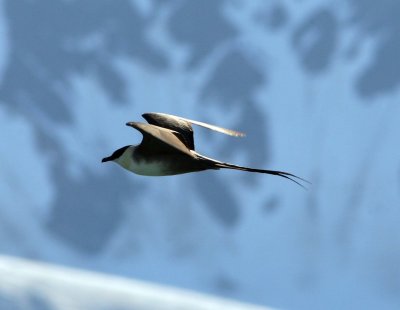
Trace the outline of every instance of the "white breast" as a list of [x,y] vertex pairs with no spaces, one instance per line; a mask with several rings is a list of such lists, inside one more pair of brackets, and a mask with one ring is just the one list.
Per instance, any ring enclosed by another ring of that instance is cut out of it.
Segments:
[[117,159],[114,161],[124,168],[135,173],[140,175],[151,176],[159,176],[166,175],[167,167],[161,162],[134,161],[132,154],[134,151],[134,146],[130,147]]
[[166,167],[162,163],[158,162],[153,162],[149,163],[144,161],[138,162],[131,161],[128,168],[127,169],[139,175],[152,176],[160,176],[165,175]]

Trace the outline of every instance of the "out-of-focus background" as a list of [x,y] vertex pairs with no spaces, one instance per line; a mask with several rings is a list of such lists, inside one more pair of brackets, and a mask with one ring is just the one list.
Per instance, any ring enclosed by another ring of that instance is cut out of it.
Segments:
[[[67,0],[0,0],[0,254],[158,283],[282,309],[400,309],[400,34],[400,1],[346,0],[339,1],[309,0],[226,0],[103,0],[89,1]],[[126,121],[140,121],[142,113],[155,111],[174,114],[246,132],[247,138],[237,139],[195,128],[196,149],[205,155],[237,164],[288,171],[310,180],[313,184],[306,192],[293,183],[277,177],[229,171],[216,171],[161,178],[143,177],[128,173],[114,164],[101,164],[100,160],[121,146],[139,143],[142,135],[124,125]]]

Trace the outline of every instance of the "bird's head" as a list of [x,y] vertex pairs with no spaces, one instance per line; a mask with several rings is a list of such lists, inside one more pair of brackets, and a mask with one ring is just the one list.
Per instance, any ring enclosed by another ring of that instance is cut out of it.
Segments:
[[105,162],[111,161],[115,161],[121,158],[125,152],[130,146],[131,145],[129,145],[118,149],[112,153],[113,154],[107,157],[104,157],[102,160],[103,164]]

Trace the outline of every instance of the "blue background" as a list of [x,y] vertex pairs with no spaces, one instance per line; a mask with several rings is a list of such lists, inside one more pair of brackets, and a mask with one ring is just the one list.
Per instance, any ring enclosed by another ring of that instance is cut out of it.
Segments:
[[[400,37],[399,0],[294,1],[134,0],[63,1],[59,0],[1,0],[0,8],[0,253],[158,282],[275,307],[297,309],[395,309],[400,307],[400,150],[398,146],[400,131]],[[152,178],[133,175],[112,164],[101,164],[100,160],[119,147],[140,142],[140,134],[123,125],[128,121],[139,121],[143,112],[170,113],[246,132],[247,138],[237,139],[195,128],[197,150],[204,155],[241,165],[288,171],[310,180],[314,184],[306,191],[282,178],[231,171],[214,171],[172,177]]]

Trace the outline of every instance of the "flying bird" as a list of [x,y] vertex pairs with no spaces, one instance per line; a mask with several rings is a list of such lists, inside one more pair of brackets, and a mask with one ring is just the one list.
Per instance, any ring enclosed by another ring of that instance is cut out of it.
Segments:
[[161,113],[146,113],[141,116],[149,123],[131,122],[126,123],[126,125],[136,129],[143,134],[143,139],[139,145],[128,145],[116,150],[112,155],[102,159],[102,162],[113,161],[128,170],[139,175],[152,176],[161,176],[174,175],[207,170],[232,169],[237,170],[275,175],[288,179],[303,187],[298,181],[309,182],[297,176],[287,172],[271,170],[258,169],[241,166],[219,161],[202,155],[196,152],[195,149],[192,124],[200,126],[229,135],[239,137],[245,136],[240,132],[201,122],[192,120],[177,116]]

